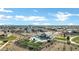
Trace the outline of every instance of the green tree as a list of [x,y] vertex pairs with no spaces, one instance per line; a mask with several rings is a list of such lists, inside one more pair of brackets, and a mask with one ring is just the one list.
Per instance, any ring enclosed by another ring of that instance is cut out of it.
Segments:
[[67,44],[70,44],[70,36],[67,36]]

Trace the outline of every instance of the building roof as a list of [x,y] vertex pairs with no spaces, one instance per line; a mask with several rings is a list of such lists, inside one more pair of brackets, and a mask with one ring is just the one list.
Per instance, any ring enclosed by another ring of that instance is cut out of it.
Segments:
[[49,36],[44,33],[43,34],[34,36],[35,37],[31,37],[31,40],[35,39],[36,41],[45,42],[48,40],[51,40],[50,36]]

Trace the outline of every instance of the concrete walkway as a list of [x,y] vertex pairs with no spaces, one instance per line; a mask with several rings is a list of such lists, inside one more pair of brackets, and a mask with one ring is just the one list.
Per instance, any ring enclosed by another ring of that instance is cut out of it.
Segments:
[[1,50],[9,43],[9,41],[7,42],[3,45],[0,47],[0,51]]
[[71,37],[70,41],[72,44],[79,45],[79,44],[71,40],[77,37],[79,36],[73,36],[75,37]]
[[[79,36],[73,36],[75,37],[71,37],[70,40],[71,43],[77,45],[79,45],[79,44],[71,40],[77,37]],[[66,43],[68,41],[57,40],[57,41]]]
[[20,36],[13,34],[14,35],[17,37],[14,41],[13,39],[12,42],[9,41],[5,43],[5,44],[0,47],[0,51],[1,50],[9,43],[15,42],[16,41],[20,38],[22,38]]

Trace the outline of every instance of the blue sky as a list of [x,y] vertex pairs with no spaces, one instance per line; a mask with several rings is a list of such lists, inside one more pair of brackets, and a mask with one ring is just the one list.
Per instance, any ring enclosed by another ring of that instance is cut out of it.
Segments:
[[0,8],[0,25],[79,25],[79,8]]

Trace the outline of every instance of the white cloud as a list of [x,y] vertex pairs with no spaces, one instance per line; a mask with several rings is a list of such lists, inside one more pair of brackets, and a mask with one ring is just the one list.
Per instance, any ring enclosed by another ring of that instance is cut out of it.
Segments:
[[18,19],[25,19],[25,17],[23,16],[15,16],[16,21]]
[[12,18],[12,16],[0,15],[0,20],[7,20],[11,18]]
[[70,25],[77,25],[79,24],[72,23],[67,24]]
[[69,23],[69,25],[75,25],[73,23]]
[[29,21],[43,21],[47,20],[45,17],[41,16],[15,16],[15,19],[18,20]]
[[49,23],[43,23],[43,25],[52,25]]
[[34,23],[32,24],[34,25],[40,25],[40,23],[36,23],[38,22]]
[[11,10],[7,10],[3,8],[0,8],[0,12],[14,12]]
[[13,16],[6,16],[7,19],[13,18]]
[[68,19],[69,17],[69,16],[73,15],[72,14],[65,12],[66,13],[62,12],[58,12],[55,16],[56,17],[56,21],[61,21],[62,22]]
[[35,22],[37,23],[33,23],[33,25],[52,25],[49,23],[43,23]]
[[0,25],[6,25],[4,23],[0,23]]
[[45,17],[41,16],[30,16],[29,15],[28,20],[35,21],[43,21],[47,20]]
[[42,21],[46,21],[47,20],[46,17],[40,16],[20,16],[18,15],[14,16],[4,15],[0,15],[0,20],[8,20],[12,19],[24,21],[35,21],[39,22]]

